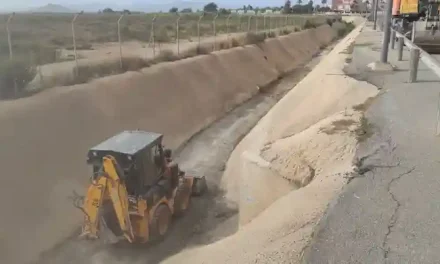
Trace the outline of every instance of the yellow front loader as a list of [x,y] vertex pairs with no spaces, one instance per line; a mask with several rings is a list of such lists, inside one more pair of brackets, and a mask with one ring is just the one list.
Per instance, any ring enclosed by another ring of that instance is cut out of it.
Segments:
[[92,181],[81,204],[76,206],[84,212],[84,221],[81,237],[96,239],[100,237],[104,229],[109,229],[117,237],[133,243],[145,243],[152,240],[160,240],[166,235],[174,215],[183,213],[188,209],[192,195],[201,195],[206,189],[205,177],[186,176],[171,159],[171,151],[162,149],[162,135],[150,132],[136,131],[125,131],[103,142],[90,150],[88,156],[88,163],[93,166],[93,172]]

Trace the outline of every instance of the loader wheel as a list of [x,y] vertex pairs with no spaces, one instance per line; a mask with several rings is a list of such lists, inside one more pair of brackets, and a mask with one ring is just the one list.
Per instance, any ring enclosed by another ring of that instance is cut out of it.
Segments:
[[168,232],[171,222],[171,213],[167,205],[163,204],[160,204],[156,209],[153,216],[151,223],[150,222],[151,239],[153,242],[157,242],[163,240]]

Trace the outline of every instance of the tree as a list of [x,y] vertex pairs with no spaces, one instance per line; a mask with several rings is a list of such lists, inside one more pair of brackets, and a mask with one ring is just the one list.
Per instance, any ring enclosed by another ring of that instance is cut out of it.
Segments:
[[204,6],[204,11],[207,12],[217,12],[218,8],[217,4],[216,4],[213,2],[211,2]]
[[181,10],[181,13],[192,13],[192,9],[190,8],[185,8]]
[[106,8],[101,12],[106,13],[114,13],[114,11],[110,8]]
[[247,10],[253,10],[253,7],[250,5],[248,5],[247,8]]
[[297,4],[300,5],[302,4],[302,0],[297,0]]
[[176,7],[172,7],[169,11],[169,13],[177,13],[178,12],[178,8]]
[[283,13],[286,14],[292,13],[291,4],[290,0],[287,0],[285,3],[284,7],[283,8]]
[[124,14],[130,15],[131,13],[132,12],[126,9],[124,9],[123,11],[123,15]]
[[231,11],[224,8],[220,8],[219,11],[219,13],[223,15],[230,14],[231,12]]
[[351,5],[350,6],[351,11],[353,12],[357,12],[358,6],[358,4],[356,0],[353,0]]
[[327,4],[327,0],[321,0],[321,4],[324,6]]

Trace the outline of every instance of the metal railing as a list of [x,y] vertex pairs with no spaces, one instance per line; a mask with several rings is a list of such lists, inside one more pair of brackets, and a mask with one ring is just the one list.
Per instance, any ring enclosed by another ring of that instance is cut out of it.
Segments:
[[391,43],[391,49],[394,49],[395,40],[396,36],[398,40],[397,44],[398,44],[397,48],[398,52],[398,61],[402,61],[403,51],[405,45],[410,51],[409,67],[410,73],[409,78],[409,82],[417,82],[417,73],[418,69],[419,61],[420,60],[429,68],[440,78],[440,62],[438,61],[432,56],[414,43],[404,35],[394,29],[390,29],[392,30]]

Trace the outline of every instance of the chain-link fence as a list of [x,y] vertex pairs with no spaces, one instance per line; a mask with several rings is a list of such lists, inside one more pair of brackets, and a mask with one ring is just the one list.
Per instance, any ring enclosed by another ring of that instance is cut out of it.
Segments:
[[153,53],[146,52],[144,57],[152,57],[164,45],[178,52],[181,45],[193,42],[202,42],[208,39],[212,40],[221,35],[229,35],[242,32],[256,32],[269,31],[286,27],[295,27],[302,28],[307,21],[316,24],[325,23],[325,17],[320,16],[282,15],[254,15],[222,14],[205,12],[203,13],[180,13],[140,14],[123,15],[115,14],[78,14],[74,15],[60,14],[30,14],[0,15],[0,34],[5,37],[0,39],[0,59],[15,57],[31,60],[35,64],[44,64],[74,59],[77,52],[76,58],[92,56],[94,52],[112,45],[121,45],[124,51],[124,43],[129,41],[131,45],[137,44],[139,49],[152,49]]
[[[171,51],[178,56],[184,50],[205,42],[213,43],[213,51],[218,48],[217,43],[236,34],[268,32],[289,28],[293,31],[293,28],[302,29],[308,24],[319,25],[326,22],[327,17],[318,15],[269,15],[225,14],[205,12],[201,13],[168,13],[146,14],[127,14],[109,13],[95,14],[88,13],[74,14],[30,14],[0,15],[0,35],[5,37],[0,37],[0,64],[9,61],[18,61],[23,64],[32,66],[48,64],[56,62],[65,62],[70,65],[73,63],[78,71],[78,60],[85,58],[92,60],[118,56],[120,66],[122,71],[124,57],[134,57],[146,59],[153,59],[165,50]],[[37,75],[39,70],[42,80],[41,67],[36,67]]]

